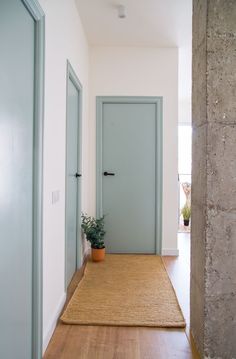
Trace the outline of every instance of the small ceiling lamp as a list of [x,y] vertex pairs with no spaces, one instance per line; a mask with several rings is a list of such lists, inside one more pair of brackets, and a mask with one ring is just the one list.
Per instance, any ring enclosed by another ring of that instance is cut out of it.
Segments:
[[122,19],[126,18],[126,14],[125,7],[124,5],[118,5],[118,16],[121,20]]

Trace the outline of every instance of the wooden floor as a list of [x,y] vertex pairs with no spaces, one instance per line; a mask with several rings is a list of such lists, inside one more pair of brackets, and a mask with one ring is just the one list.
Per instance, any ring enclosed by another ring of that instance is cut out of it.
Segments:
[[[183,233],[179,235],[180,257],[164,257],[164,262],[178,297],[180,305],[184,314],[187,324],[186,330],[182,329],[133,328],[123,327],[86,326],[58,324],[43,359],[155,359],[198,359],[199,357],[193,344],[189,332],[189,295],[190,241],[189,234]],[[81,278],[81,272],[77,272],[70,285],[68,293],[68,301]]]

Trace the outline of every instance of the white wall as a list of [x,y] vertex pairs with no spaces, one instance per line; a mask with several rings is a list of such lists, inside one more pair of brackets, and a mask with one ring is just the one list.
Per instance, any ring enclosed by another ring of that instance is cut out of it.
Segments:
[[[163,160],[164,164],[163,173],[163,244],[162,246],[164,254],[177,254],[178,206],[177,160],[177,132],[178,110],[178,48],[146,48],[114,47],[92,47],[90,55],[90,120],[93,139],[91,143],[91,150],[95,159],[95,116],[95,100],[95,96],[163,96],[164,104],[163,133]],[[95,182],[91,188],[91,197],[95,196]],[[95,172],[91,177],[95,180]]]
[[[75,4],[73,0],[39,0],[46,16],[45,83],[45,112],[44,135],[44,166],[43,245],[43,326],[44,350],[48,342],[65,299],[64,275],[65,271],[65,157],[66,100],[66,62],[68,58],[83,86],[83,149],[82,210],[89,210],[90,205],[88,193],[89,183],[88,152],[89,137],[88,110],[88,46]],[[60,191],[60,201],[52,205],[52,193],[55,189]]]
[[178,79],[179,77],[178,86],[178,98],[179,103],[178,108],[178,115],[179,123],[187,124],[191,124],[192,120],[191,105],[192,71],[192,51],[191,46],[179,47],[179,56]]

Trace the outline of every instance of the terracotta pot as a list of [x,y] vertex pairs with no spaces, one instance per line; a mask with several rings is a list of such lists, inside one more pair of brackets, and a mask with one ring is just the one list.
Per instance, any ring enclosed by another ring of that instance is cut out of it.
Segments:
[[91,250],[92,260],[96,262],[103,261],[105,257],[105,248],[99,249],[91,248]]

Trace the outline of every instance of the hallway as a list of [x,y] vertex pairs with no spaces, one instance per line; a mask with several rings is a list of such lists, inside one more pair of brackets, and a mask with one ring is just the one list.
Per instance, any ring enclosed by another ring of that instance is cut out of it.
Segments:
[[[207,358],[236,359],[236,140],[236,0],[136,0],[126,0],[121,4],[108,0],[0,0],[0,11],[0,155],[0,283],[2,288],[0,318],[0,359],[112,359]],[[110,275],[110,282],[120,296],[114,306],[118,320],[113,322],[109,310],[101,308],[113,292],[99,273],[100,268],[93,271],[94,281],[83,299],[87,312],[81,326],[59,323],[60,314],[81,281],[90,247],[93,253],[113,253],[148,254],[163,256],[153,259],[160,263],[172,294],[174,288],[187,323],[186,328],[181,313],[182,326],[154,320],[157,310],[171,317],[174,311],[167,306],[170,301],[180,310],[175,295],[173,300],[155,273],[157,265],[152,273],[138,257],[130,269],[121,264],[118,276],[120,287],[109,267],[103,272]],[[87,215],[92,221],[104,223],[94,231],[85,233],[81,214]],[[131,285],[122,283],[134,273],[139,291]],[[88,321],[89,314],[99,314],[103,321]],[[191,221],[191,262],[190,257],[190,236],[185,229]],[[133,321],[127,324],[126,303]],[[138,316],[146,309],[143,322],[137,322]],[[146,328],[148,319],[156,326]],[[129,305],[127,298],[135,301]],[[178,228],[183,231],[177,237]],[[149,305],[154,297],[154,306]]]
[[[179,302],[184,314],[187,324],[186,330],[180,329],[133,328],[124,327],[86,326],[58,324],[44,357],[44,359],[88,359],[92,358],[103,359],[118,358],[127,359],[134,358],[141,359],[145,358],[150,359],[169,359],[173,358],[186,359],[197,359],[198,357],[189,335],[189,278],[190,256],[190,241],[189,234],[183,233],[179,233],[179,247],[180,253],[179,257],[163,257],[165,265],[177,294]],[[82,276],[82,274],[79,270],[74,277],[70,286],[67,301],[69,300]]]

